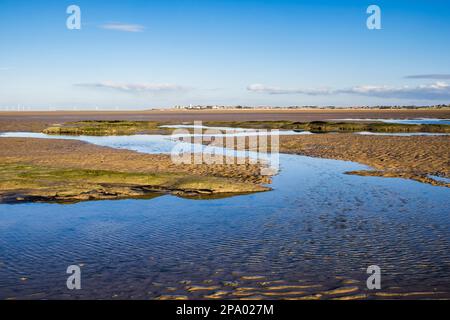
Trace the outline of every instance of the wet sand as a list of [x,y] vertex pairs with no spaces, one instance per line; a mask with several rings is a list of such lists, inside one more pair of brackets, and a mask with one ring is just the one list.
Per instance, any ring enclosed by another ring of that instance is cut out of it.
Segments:
[[[363,136],[351,134],[320,134],[322,135],[281,137],[281,152],[294,153],[310,156],[352,161],[372,166],[375,170],[351,172],[355,174],[406,178],[437,185],[449,185],[430,178],[427,175],[450,177],[450,137],[424,137]],[[180,111],[176,110],[158,111],[108,112],[0,112],[0,131],[15,131],[40,132],[51,125],[84,120],[136,120],[157,121],[174,123],[191,122],[195,120],[212,121],[282,120],[299,121],[310,121],[336,119],[363,118],[450,118],[450,110],[374,110],[331,109],[329,110],[224,110],[202,111]],[[194,169],[189,166],[185,169],[209,175],[213,170],[217,175],[217,170],[228,177],[246,180],[248,176],[253,176],[252,181],[259,183],[253,172],[246,173],[242,170],[231,174],[229,169],[223,167],[212,170],[207,166],[200,166]],[[124,170],[129,167],[135,167],[137,171],[145,170],[145,166],[141,164],[131,164],[136,160],[124,162],[122,157],[108,163],[111,169]],[[67,166],[78,165],[84,161],[82,155],[63,159]],[[95,156],[109,159],[108,151],[97,149],[102,155]],[[94,161],[85,166],[95,169],[101,167]],[[164,163],[164,170],[172,170],[170,163]],[[45,161],[41,159],[41,163],[53,163],[54,159]],[[79,155],[87,151],[80,150]],[[61,159],[58,165],[63,165]]]
[[397,177],[416,180],[421,182],[450,187],[450,183],[431,179],[428,175],[450,178],[450,136],[415,136],[411,137],[393,136],[380,136],[349,134],[316,134],[318,135],[280,136],[280,152],[290,153],[316,157],[352,161],[367,165],[375,169],[350,172],[348,173],[369,176]]
[[178,110],[138,111],[109,112],[101,111],[76,111],[38,112],[0,112],[0,132],[15,131],[40,132],[51,125],[84,120],[132,120],[169,122],[174,123],[198,121],[265,121],[286,120],[303,122],[318,121],[324,121],[332,119],[365,118],[395,119],[418,118],[450,118],[450,109],[444,110],[386,110],[374,109],[370,110],[364,109],[357,110],[351,109],[297,110],[257,110],[216,110],[182,111]]
[[445,292],[433,291],[421,291],[405,292],[397,287],[386,288],[380,292],[370,292],[365,288],[366,284],[362,281],[337,277],[334,279],[329,279],[329,283],[326,285],[299,280],[296,282],[288,282],[282,279],[276,280],[270,280],[263,276],[237,277],[235,281],[217,281],[216,279],[206,280],[200,283],[187,280],[182,281],[176,286],[166,289],[167,293],[163,294],[156,298],[158,300],[178,300],[199,299],[218,300],[222,299],[231,300],[268,300],[272,299],[283,300],[353,300],[376,299],[434,299],[445,298],[449,295]]
[[0,138],[0,165],[2,169],[0,176],[0,199],[23,201],[52,199],[69,201],[74,200],[87,200],[112,199],[143,196],[155,191],[185,195],[205,195],[254,192],[269,190],[259,184],[270,182],[270,178],[261,176],[259,166],[250,164],[215,165],[175,165],[169,155],[149,155],[126,150],[120,150],[88,144],[80,141],[10,138]]

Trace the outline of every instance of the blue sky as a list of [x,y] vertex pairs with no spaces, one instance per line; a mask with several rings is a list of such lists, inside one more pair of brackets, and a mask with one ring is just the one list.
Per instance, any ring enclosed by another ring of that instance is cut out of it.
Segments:
[[[0,0],[0,109],[19,105],[36,108],[109,108],[138,109],[156,107],[168,107],[179,104],[272,105],[280,106],[299,105],[393,105],[450,103],[450,1],[345,1],[262,1],[186,0],[70,1]],[[66,8],[73,3],[81,8],[82,30],[67,30],[66,25]],[[381,9],[382,30],[370,30],[366,27],[367,7],[376,3]]]

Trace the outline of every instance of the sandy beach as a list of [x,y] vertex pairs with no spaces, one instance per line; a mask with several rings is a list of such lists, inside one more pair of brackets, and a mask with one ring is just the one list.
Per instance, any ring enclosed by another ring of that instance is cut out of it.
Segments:
[[60,201],[114,199],[144,196],[155,192],[170,193],[183,196],[230,194],[265,191],[269,189],[260,185],[270,182],[270,178],[261,176],[259,166],[250,164],[212,165],[175,165],[169,155],[152,155],[97,146],[79,141],[11,138],[0,138],[0,165],[2,169],[0,176],[0,199],[11,202],[33,200]]
[[[450,186],[446,182],[435,180],[429,176],[450,177],[450,136],[420,136],[410,137],[388,136],[370,136],[341,133],[294,136],[281,136],[279,151],[317,157],[352,161],[371,166],[374,170],[351,172],[352,174],[407,178],[435,185]],[[268,182],[267,178],[259,176],[257,166],[199,165],[175,166],[167,155],[145,155],[134,152],[100,147],[74,141],[44,141],[29,139],[1,139],[0,141],[0,156],[3,162],[14,163],[27,163],[55,168],[91,170],[110,170],[120,172],[160,173],[178,173],[225,178],[256,185]],[[104,120],[155,121],[150,125],[155,128],[158,123],[174,123],[191,122],[195,120],[212,121],[250,121],[271,120],[310,121],[335,119],[422,118],[450,118],[450,110],[345,110],[238,110],[188,111],[169,110],[163,111],[104,112],[0,112],[0,132],[15,131],[40,132],[51,126],[66,124],[70,122],[86,120]]]
[[392,136],[380,136],[349,134],[319,134],[317,135],[287,136],[280,136],[280,151],[286,153],[292,153],[316,157],[352,161],[367,165],[375,169],[373,170],[355,171],[350,173],[362,175],[406,178],[432,184],[450,187],[450,183],[441,182],[430,178],[431,175],[450,178],[450,136],[416,136],[412,137]]
[[[450,178],[450,136],[400,136],[378,135],[366,135],[350,133],[326,133],[324,134],[302,135],[281,135],[279,141],[279,151],[282,153],[303,155],[311,157],[350,161],[370,166],[372,169],[347,172],[349,174],[354,174],[364,176],[372,176],[404,178],[439,186],[450,187],[450,183],[441,180],[437,177]],[[223,141],[217,141],[213,145],[220,146]],[[242,145],[243,148],[248,148],[248,145]]]
[[434,110],[426,109],[414,110],[402,109],[404,110],[354,109],[299,110],[256,110],[193,110],[185,111],[181,110],[135,111],[77,111],[31,112],[0,112],[0,131],[16,131],[39,132],[55,124],[87,120],[117,120],[150,121],[169,122],[174,123],[200,121],[271,121],[284,120],[304,122],[317,121],[323,121],[335,119],[381,119],[430,118],[439,118],[450,119],[450,109]]

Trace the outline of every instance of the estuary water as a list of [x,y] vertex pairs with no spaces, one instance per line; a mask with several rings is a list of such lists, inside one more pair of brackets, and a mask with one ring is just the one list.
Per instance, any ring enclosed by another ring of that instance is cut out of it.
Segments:
[[446,125],[450,125],[450,119],[428,118],[406,119],[361,119],[350,118],[346,119],[331,119],[334,121],[354,121],[375,122],[380,122],[398,124],[431,124]]
[[[263,299],[300,298],[450,298],[450,189],[403,179],[345,175],[347,171],[367,168],[357,163],[280,154],[280,173],[275,176],[269,192],[212,200],[190,200],[168,195],[146,200],[93,201],[67,205],[39,203],[0,205],[0,299],[75,299],[88,298],[111,299],[221,298],[228,299],[253,298]],[[88,137],[55,137],[36,134],[14,134],[4,136],[78,139],[100,145],[151,153],[169,153],[174,142],[162,136]],[[69,265],[80,265],[82,273],[82,290],[68,290],[66,269]],[[381,268],[381,290],[367,290],[367,267],[375,264]]]

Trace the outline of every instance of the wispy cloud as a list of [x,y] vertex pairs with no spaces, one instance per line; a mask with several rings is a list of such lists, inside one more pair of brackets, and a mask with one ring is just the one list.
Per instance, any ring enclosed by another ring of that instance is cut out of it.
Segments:
[[247,87],[248,91],[271,94],[294,94],[317,95],[346,94],[350,94],[386,98],[429,100],[450,99],[450,84],[443,82],[435,82],[437,83],[415,86],[402,86],[398,87],[388,86],[372,86],[368,85],[362,86],[356,86],[351,88],[334,90],[326,89],[285,89],[257,84],[251,85]]
[[136,93],[143,92],[154,93],[167,92],[184,91],[189,88],[182,86],[174,84],[164,83],[122,83],[110,81],[102,81],[104,82],[88,83],[80,83],[75,86],[85,87],[96,88],[110,89],[125,92]]
[[415,86],[403,86],[399,87],[383,86],[364,86],[354,87],[348,90],[340,90],[339,93],[345,93],[354,94],[377,97],[386,98],[412,99],[425,100],[429,100],[450,99],[450,84],[443,82],[435,82],[437,83]]
[[109,24],[105,24],[100,26],[102,29],[119,31],[126,32],[132,32],[134,33],[139,32],[143,32],[145,29],[145,27],[141,25],[135,24],[112,23],[111,23]]
[[302,89],[284,88],[268,86],[261,84],[252,84],[247,87],[247,90],[254,92],[264,93],[271,94],[294,94],[317,95],[325,95],[333,93],[331,90],[327,89]]
[[409,75],[404,77],[407,79],[423,79],[440,80],[446,80],[450,79],[450,74],[419,74],[417,75]]

